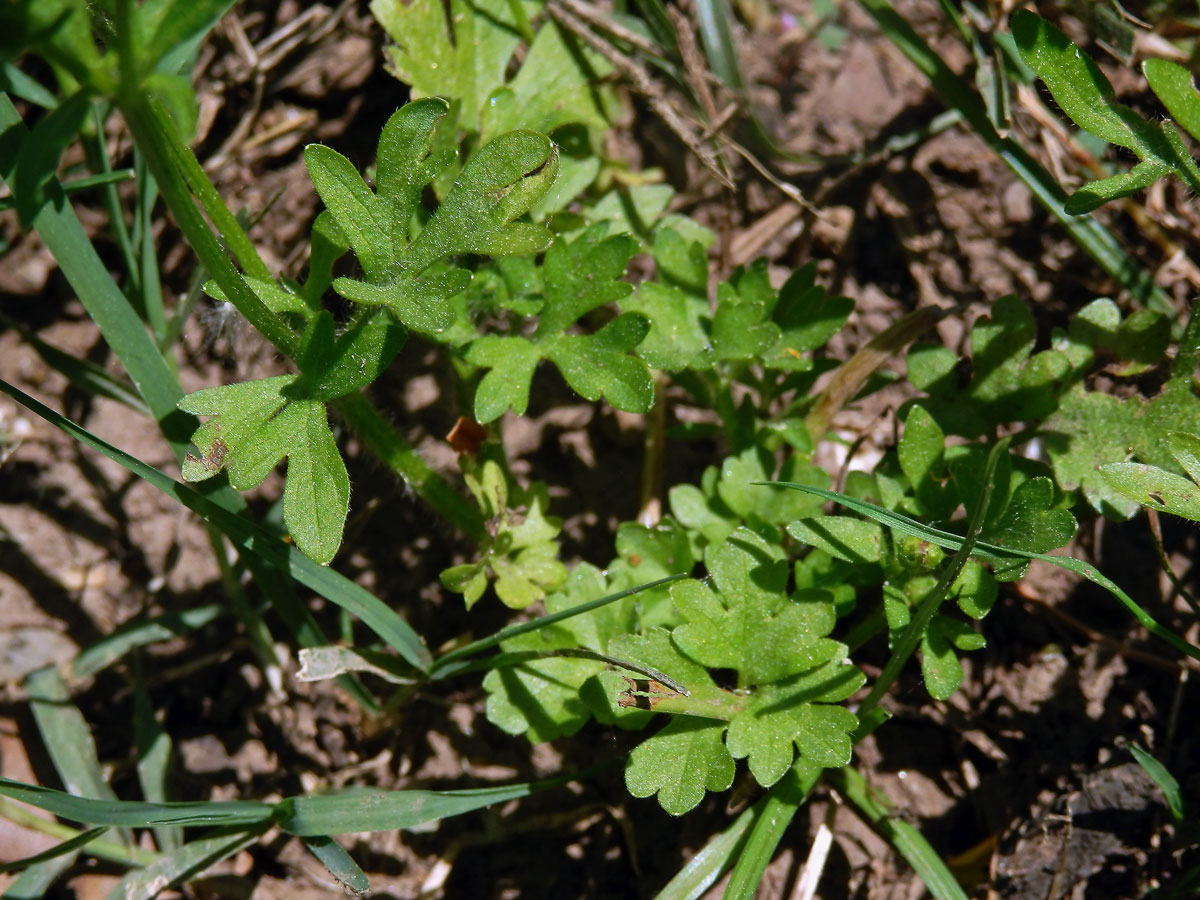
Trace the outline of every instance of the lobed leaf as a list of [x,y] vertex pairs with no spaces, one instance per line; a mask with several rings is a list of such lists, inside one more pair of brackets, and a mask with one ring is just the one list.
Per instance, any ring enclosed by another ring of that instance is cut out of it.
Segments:
[[547,254],[541,273],[543,295],[539,325],[531,337],[487,335],[472,342],[465,353],[468,362],[490,369],[480,381],[475,398],[475,416],[481,422],[492,421],[509,408],[522,415],[526,409],[533,375],[541,359],[551,359],[572,389],[588,400],[606,399],[616,408],[633,412],[645,412],[653,402],[653,385],[645,362],[630,353],[645,338],[650,324],[640,313],[623,313],[591,334],[568,334],[564,332],[578,318],[605,304],[628,295],[632,287],[620,279],[636,246],[627,235],[606,236],[608,225],[601,222],[570,241],[560,240]]
[[[324,403],[304,396],[300,376],[292,375],[228,385],[191,393],[178,402],[182,410],[212,417],[196,431],[192,441],[201,454],[189,454],[182,467],[185,481],[203,481],[226,467],[232,484],[237,490],[247,490],[259,484],[282,459],[288,458],[289,464],[284,496],[284,521],[300,549],[317,562],[329,563],[339,547],[349,502],[349,478],[329,426]],[[309,333],[321,327],[317,317]],[[292,398],[288,392],[301,394]]]
[[631,752],[625,772],[625,784],[631,795],[641,798],[657,795],[658,802],[665,811],[677,817],[698,806],[706,791],[723,791],[731,786],[735,771],[735,764],[722,739],[725,722],[682,716],[673,719],[649,740],[645,741]]

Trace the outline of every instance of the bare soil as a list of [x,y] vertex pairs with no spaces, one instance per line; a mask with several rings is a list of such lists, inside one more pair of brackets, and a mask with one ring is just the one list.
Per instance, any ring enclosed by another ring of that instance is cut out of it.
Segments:
[[[970,657],[964,687],[946,703],[930,703],[915,675],[901,682],[890,703],[895,717],[857,750],[857,763],[873,786],[926,835],[975,898],[1124,898],[1172,880],[1184,862],[1160,794],[1125,749],[1135,741],[1155,752],[1196,796],[1200,734],[1186,669],[1140,632],[1107,594],[1037,567],[1021,586],[1007,586],[985,626],[989,648]],[[1069,239],[982,141],[958,126],[855,166],[775,163],[821,210],[816,218],[788,212],[786,197],[743,164],[733,194],[726,194],[638,101],[634,121],[613,139],[648,166],[662,166],[680,191],[678,206],[718,230],[715,270],[766,253],[777,276],[815,259],[823,284],[856,300],[856,310],[835,351],[846,357],[908,310],[931,303],[960,309],[938,327],[941,338],[961,351],[967,325],[1001,295],[1013,292],[1035,306],[1043,344],[1071,313],[1099,295],[1129,301]],[[527,780],[623,760],[631,736],[591,724],[579,736],[532,748],[486,722],[478,677],[421,695],[385,724],[369,720],[331,683],[300,684],[290,661],[281,696],[273,692],[228,618],[194,637],[157,646],[141,660],[153,701],[177,750],[175,790],[180,799],[268,798],[344,784],[447,788]],[[57,784],[24,701],[21,676],[44,664],[60,662],[132,618],[220,600],[224,595],[208,538],[196,519],[150,487],[2,399],[0,429],[10,440],[0,473],[0,775]],[[404,88],[381,70],[383,38],[363,4],[254,3],[239,3],[203,48],[197,73],[202,125],[197,150],[232,207],[262,215],[252,234],[272,270],[299,274],[317,203],[299,154],[304,144],[320,140],[368,166],[383,121],[406,99]],[[756,793],[744,782],[680,820],[626,794],[617,765],[561,790],[447,821],[427,831],[361,836],[348,842],[380,898],[649,898]],[[861,152],[927,122],[940,108],[925,80],[850,1],[832,19],[844,41],[835,50],[810,23],[811,4],[790,0],[773,9],[766,3],[738,35],[758,112],[791,151],[835,156]],[[570,558],[603,564],[611,557],[612,526],[635,515],[640,470],[641,421],[579,400],[550,376],[539,377],[529,417],[500,425],[520,474],[550,482]],[[356,494],[338,567],[393,604],[434,647],[463,633],[486,634],[506,621],[497,604],[485,602],[469,615],[438,585],[437,572],[464,557],[468,548],[351,441],[345,448]],[[825,900],[918,897],[923,889],[911,870],[828,790],[821,790],[787,833],[758,896],[790,897],[818,826],[829,824],[835,839],[817,894]],[[4,213],[2,234],[12,242],[0,272],[0,310],[52,345],[115,370],[117,365],[43,247]],[[83,395],[40,359],[16,331],[0,331],[0,376],[154,466],[179,474],[155,426],[119,404]],[[445,363],[432,353],[410,354],[372,388],[376,400],[446,477],[457,478],[454,454],[442,437],[463,411]],[[190,885],[188,896],[300,900],[340,894],[331,877],[292,839],[275,833]],[[203,304],[185,332],[181,372],[186,390],[283,371],[263,341]],[[1188,625],[1183,606],[1159,572],[1144,521],[1087,528],[1072,551],[1091,559],[1159,616]],[[119,796],[136,797],[130,671],[120,665],[81,685],[76,694]],[[901,391],[890,391],[843,412],[836,421],[865,464],[893,444]],[[1166,256],[1120,209],[1102,214],[1181,306],[1194,294],[1193,270]],[[1139,200],[1168,237],[1195,258],[1194,222],[1175,186]],[[903,0],[896,5],[957,69],[970,62],[932,0]],[[194,261],[165,217],[159,223],[169,297],[185,291]],[[55,897],[100,898],[116,883],[117,868],[89,861]],[[305,38],[264,72],[249,48],[306,14]],[[667,484],[693,480],[723,452],[717,443],[673,450]],[[54,841],[0,819],[0,863],[47,848]],[[1166,544],[1176,571],[1189,583],[1196,542],[1187,529],[1167,527]],[[1056,169],[1067,166],[1064,151],[1020,110],[1015,123]],[[249,498],[262,511],[279,496],[282,483],[272,478]],[[105,216],[82,203],[81,217],[99,235]],[[335,612],[312,601],[330,634],[338,631]],[[114,122],[113,138],[127,153],[128,141]]]

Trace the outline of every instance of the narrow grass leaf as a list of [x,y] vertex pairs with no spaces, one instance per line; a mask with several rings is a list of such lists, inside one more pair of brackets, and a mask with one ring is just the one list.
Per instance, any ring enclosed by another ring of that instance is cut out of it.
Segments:
[[864,777],[848,766],[829,775],[866,821],[870,823],[881,836],[896,849],[918,874],[931,894],[940,900],[967,900],[967,895],[939,855],[912,824],[892,816],[889,808],[873,794]]
[[1164,795],[1173,818],[1178,822],[1182,823],[1184,819],[1184,805],[1183,796],[1180,784],[1161,762],[1139,745],[1135,743],[1130,745],[1129,749],[1137,762],[1160,789]]
[[671,880],[656,896],[654,900],[697,900],[742,856],[749,832],[756,825],[770,801],[769,797],[763,797],[751,807],[744,810],[734,821],[700,850]]
[[769,790],[761,812],[755,820],[736,860],[731,877],[723,896],[724,900],[753,900],[761,882],[763,873],[792,819],[823,772],[823,767],[809,763],[802,758],[791,767],[782,779]]
[[207,604],[186,610],[169,612],[152,618],[130,622],[83,650],[69,665],[68,674],[71,679],[76,680],[91,677],[114,663],[136,648],[190,633],[204,627],[227,613],[226,608],[220,604]]
[[0,874],[7,874],[24,870],[59,858],[66,854],[73,854],[109,830],[108,826],[102,826],[91,829],[33,856],[11,862],[0,864]]
[[357,616],[414,666],[423,671],[428,669],[432,659],[419,636],[400,616],[378,598],[345,577],[312,561],[299,550],[284,543],[253,523],[216,504],[205,496],[116,448],[0,379],[0,391],[93,449],[101,453],[177,500],[223,532],[234,545],[259,557],[273,568],[284,572],[332,602]]
[[522,783],[500,787],[444,791],[355,789],[336,794],[289,797],[278,805],[277,822],[284,831],[303,837],[392,830],[414,827],[563,785],[574,779],[570,777],[561,777],[538,782]]
[[40,863],[25,869],[21,874],[0,896],[5,900],[44,900],[54,882],[74,864],[78,855],[76,851]]
[[101,770],[91,732],[81,713],[71,702],[68,687],[56,667],[50,666],[31,674],[25,682],[29,693],[33,715],[44,744],[65,787],[72,793],[98,800],[116,800],[116,796],[107,782]]
[[131,386],[115,377],[99,366],[87,360],[65,352],[47,343],[22,324],[0,313],[0,324],[19,333],[24,341],[34,350],[48,366],[64,375],[71,384],[90,395],[108,398],[120,402],[139,414],[150,416],[150,411],[143,400]]
[[48,110],[58,105],[58,98],[49,90],[33,78],[25,73],[12,62],[5,59],[0,65],[0,91],[6,92],[30,103]]
[[[44,187],[46,201],[33,217],[32,223],[107,342],[115,351],[180,459],[186,454],[190,433],[187,418],[178,413],[175,406],[182,393],[176,377],[129,303],[117,287],[55,180]],[[11,185],[19,149],[29,133],[8,96],[0,96],[0,178]]]
[[199,826],[226,826],[253,825],[270,821],[274,806],[253,801],[155,803],[140,801],[99,800],[81,797],[52,789],[0,777],[0,794],[77,822],[118,827],[154,827],[160,825]]
[[370,886],[368,878],[345,849],[330,836],[313,836],[302,839],[304,844],[335,878],[348,890],[359,894],[369,890]]
[[1130,256],[1112,234],[1093,218],[1072,216],[1065,209],[1066,195],[1054,178],[1021,147],[1010,139],[1001,137],[990,120],[983,102],[970,84],[959,76],[912,28],[887,0],[860,0],[860,4],[875,20],[881,30],[929,80],[936,93],[948,106],[959,111],[968,125],[1013,171],[1030,189],[1038,201],[1053,215],[1072,237],[1103,269],[1136,297],[1150,307],[1174,316],[1174,306],[1139,263]]
[[250,829],[231,832],[225,830],[193,841],[163,856],[145,868],[128,872],[107,895],[107,900],[151,900],[168,888],[180,885],[219,861],[227,858],[256,842],[267,827],[264,823]]
[[[134,671],[134,736],[137,753],[137,774],[143,797],[148,801],[161,803],[169,800],[167,785],[173,743],[156,718],[140,665],[136,665]],[[183,835],[179,829],[168,826],[159,826],[154,833],[158,850],[168,852],[178,849],[183,843]]]

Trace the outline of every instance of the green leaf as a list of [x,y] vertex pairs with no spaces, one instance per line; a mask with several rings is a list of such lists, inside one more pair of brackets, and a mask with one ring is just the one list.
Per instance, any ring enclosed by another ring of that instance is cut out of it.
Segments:
[[1180,432],[1167,433],[1165,441],[1171,455],[1176,462],[1192,481],[1200,483],[1200,437],[1195,434]]
[[480,546],[478,559],[471,564],[451,568],[442,573],[442,583],[449,589],[463,593],[469,607],[477,601],[485,588],[489,571],[494,575],[496,593],[501,601],[512,608],[523,608],[546,597],[547,592],[561,586],[566,576],[566,569],[558,559],[559,551],[556,539],[561,529],[561,520],[546,513],[549,504],[547,487],[537,482],[525,489],[511,482],[502,461],[494,458],[494,451],[486,449],[481,460],[464,457],[464,474],[481,510],[491,521],[490,533]]
[[1112,86],[1096,64],[1060,31],[1039,17],[1024,10],[1018,10],[1012,17],[1012,29],[1021,57],[1043,80],[1064,112],[1081,127],[1104,140],[1135,151],[1143,157],[1149,152],[1144,132],[1148,124],[1127,107],[1115,101]]
[[302,839],[304,844],[344,888],[357,894],[370,890],[369,880],[345,849],[328,835],[318,835]]
[[1106,362],[1112,361],[1113,374],[1123,377],[1137,375],[1159,364],[1165,355],[1170,338],[1170,321],[1159,313],[1147,309],[1137,310],[1123,320],[1118,306],[1111,299],[1101,298],[1088,304],[1072,318],[1065,340],[1057,334],[1055,344],[1063,349],[1077,369],[1086,369],[1095,363],[1098,357]]
[[284,521],[300,550],[322,565],[331,561],[340,543],[349,501],[349,478],[327,421],[325,406],[320,401],[301,397],[288,399],[298,386],[299,376],[281,376],[202,390],[188,395],[178,403],[182,410],[212,417],[196,431],[192,442],[202,452],[189,455],[182,468],[185,481],[204,481],[226,466],[233,487],[245,491],[259,484],[285,456],[289,460],[284,497]]
[[922,676],[930,696],[936,700],[947,700],[959,687],[963,678],[963,672],[959,660],[950,643],[935,626],[935,620],[922,636],[920,661]]
[[[488,694],[486,708],[488,720],[510,734],[526,734],[530,741],[537,743],[574,733],[590,718],[591,712],[580,697],[580,691],[587,680],[606,668],[603,662],[573,658],[550,658],[527,662],[518,666],[492,669],[484,679],[483,685]],[[539,651],[581,647],[603,653],[608,650],[609,641],[631,628],[630,607],[625,600],[504,641],[502,647],[507,652]],[[563,589],[547,598],[547,611],[557,613],[582,605],[609,593],[604,574],[590,565],[581,564],[568,576]]]
[[[675,574],[689,574],[694,567],[695,559],[687,532],[680,524],[670,517],[666,517],[655,526],[649,527],[628,521],[618,526],[616,541],[617,558],[610,563],[608,570],[610,582],[613,587],[630,587]],[[638,600],[641,621],[644,626],[678,624],[670,602],[669,589],[664,588],[643,592]]]
[[1099,472],[1112,488],[1121,495],[1143,506],[1200,522],[1200,486],[1185,478],[1152,466],[1130,462],[1106,464],[1099,467]]
[[536,334],[540,336],[557,335],[585,314],[605,304],[623,299],[633,291],[632,284],[619,280],[624,274],[628,263],[637,248],[631,236],[618,234],[607,237],[608,225],[602,224],[593,227],[571,242],[559,241],[547,253],[542,270],[546,299]]
[[831,596],[823,591],[811,591],[797,602],[785,602],[775,611],[739,601],[738,595],[720,595],[696,581],[684,581],[675,585],[671,592],[672,599],[686,621],[672,632],[674,642],[686,655],[710,668],[729,668],[737,670],[741,687],[778,681],[821,664],[831,658],[838,650],[839,645],[823,636],[831,631],[835,620]]
[[[1013,15],[1013,34],[1022,58],[1046,83],[1058,104],[1078,125],[1102,139],[1133,151],[1142,161],[1131,170],[1084,186],[1066,202],[1066,211],[1071,214],[1085,213],[1113,199],[1131,194],[1173,171],[1194,190],[1200,183],[1200,171],[1171,122],[1149,122],[1115,100],[1112,87],[1095,63],[1061,32],[1033,14],[1022,10]],[[1145,68],[1148,79],[1172,112],[1179,110],[1187,127],[1195,127],[1200,106],[1187,71],[1158,60],[1159,65]]]
[[649,322],[638,313],[627,313],[618,317],[593,334],[585,336],[561,335],[550,342],[548,357],[553,361],[568,384],[584,398],[594,401],[604,398],[615,408],[629,412],[644,413],[650,409],[654,396],[653,384],[645,362],[629,353],[643,340],[649,328]]
[[[718,497],[742,520],[756,519],[774,524],[781,524],[818,512],[821,505],[802,495],[789,496],[763,488],[761,483],[774,475],[774,462],[770,454],[760,447],[750,447],[738,454],[727,458],[723,463],[717,489]],[[796,454],[791,454],[778,472],[781,479],[824,485],[828,485],[829,477],[824,471]]]
[[21,142],[9,183],[22,224],[29,226],[46,200],[45,190],[53,179],[60,159],[67,146],[76,139],[86,117],[91,110],[92,98],[89,92],[80,90],[65,100],[41,119]]
[[764,356],[764,363],[772,368],[806,372],[812,368],[811,358],[802,354],[821,347],[843,327],[853,308],[853,301],[845,297],[827,295],[825,288],[815,283],[816,267],[811,263],[795,271],[780,290],[772,315],[773,320],[780,329],[780,337],[774,348]]
[[767,277],[765,260],[761,260],[749,269],[735,274],[732,280],[718,287],[717,306],[712,325],[712,341],[717,358],[723,360],[748,360],[760,357],[777,344],[781,336],[781,328],[769,318],[777,299],[777,294],[771,290]]
[[971,438],[986,434],[997,425],[1015,421],[1031,421],[1046,417],[1054,411],[1064,382],[1072,369],[1067,356],[1055,349],[1032,354],[1036,336],[1036,325],[1032,315],[1023,303],[1009,294],[993,303],[991,315],[980,318],[971,329],[971,351],[972,376],[965,388],[957,383],[953,373],[958,360],[950,350],[915,347],[909,354],[909,377],[913,384],[931,395],[921,403],[943,431]]
[[492,93],[483,111],[481,128],[485,137],[515,128],[531,128],[548,133],[569,124],[584,125],[592,135],[592,144],[596,147],[609,126],[596,81],[612,73],[612,65],[595,50],[565,34],[556,23],[541,26],[517,73],[504,89]]
[[[1072,539],[1077,529],[1076,519],[1067,509],[1053,508],[1056,491],[1053,483],[1049,478],[1037,477],[1022,482],[1015,488],[999,520],[984,530],[983,536],[989,543],[1040,553],[1063,546]],[[1028,567],[1027,562],[1009,567],[995,566],[996,577],[1006,582],[1023,576]]]
[[303,373],[296,389],[314,400],[327,402],[358,390],[377,378],[400,350],[406,337],[404,329],[390,322],[374,320],[363,326],[353,328],[335,337],[333,319],[329,312],[322,310],[311,320],[304,334],[297,363]]
[[460,174],[449,194],[404,255],[402,263],[410,273],[420,272],[435,261],[449,255],[472,253],[496,256],[527,255],[545,250],[551,243],[551,234],[544,226],[513,221],[524,214],[549,188],[557,175],[558,155],[552,141],[544,135],[529,131],[513,131],[493,139],[474,155]]
[[704,369],[712,364],[712,345],[705,326],[709,313],[707,301],[701,296],[690,294],[676,287],[656,281],[645,281],[639,286],[635,295],[622,302],[622,309],[640,313],[648,319],[650,327],[645,339],[638,347],[638,353],[650,366],[663,371],[676,372],[685,369]]
[[393,254],[399,251],[395,236],[404,235],[410,221],[420,209],[422,191],[454,163],[456,154],[451,148],[434,149],[434,134],[438,123],[449,111],[449,105],[442,99],[425,99],[408,103],[389,118],[382,131],[378,145],[376,183],[379,205],[387,209],[389,231],[393,233]]
[[1185,380],[1170,381],[1160,395],[1148,401],[1136,396],[1120,399],[1100,392],[1088,392],[1080,385],[1064,395],[1058,411],[1045,420],[1041,428],[1057,482],[1066,489],[1081,487],[1086,498],[1096,510],[1114,518],[1125,519],[1138,510],[1138,504],[1116,489],[1101,470],[1101,466],[1126,459],[1130,452],[1145,463],[1169,471],[1178,469],[1168,439],[1173,432],[1200,433],[1200,403]]
[[945,437],[942,430],[932,416],[921,405],[913,405],[908,409],[903,436],[897,448],[897,454],[900,467],[913,490],[918,507],[914,512],[936,515],[947,512],[940,503],[943,493],[933,477],[933,473],[942,460]]
[[[1188,657],[1200,660],[1200,649],[1160,624],[1118,586],[1092,565],[1071,557],[1053,556],[991,545],[983,541],[976,541],[971,549],[972,555],[985,560],[1006,560],[1019,557],[1046,562],[1076,573],[1101,586],[1120,602],[1144,627]],[[808,485],[783,483],[778,485],[806,492],[841,504],[851,510],[875,520],[901,534],[907,534],[954,551],[960,551],[965,541],[962,536],[928,526],[888,509],[857,498]]]
[[[444,100],[428,99],[408,103],[394,114],[385,126],[379,143],[378,190],[373,193],[349,160],[325,146],[311,145],[305,149],[305,161],[319,195],[362,266],[365,280],[338,277],[331,284],[339,294],[357,303],[387,307],[407,328],[436,335],[454,323],[455,313],[450,300],[467,287],[471,275],[457,268],[428,272],[431,266],[447,257],[473,253],[497,256],[533,254],[547,248],[552,238],[545,226],[513,221],[528,212],[553,184],[558,168],[557,150],[546,136],[527,131],[505,133],[483,146],[457,176],[445,199],[411,242],[409,229],[420,207],[422,189],[448,171],[454,160],[453,149],[435,147],[435,130],[449,108]],[[327,276],[321,274],[312,292],[323,288]],[[322,273],[330,260],[321,259]]]
[[1134,743],[1129,746],[1130,751],[1138,763],[1160,789],[1163,793],[1173,818],[1178,822],[1184,822],[1184,806],[1182,790],[1178,781],[1157,759],[1138,744]]
[[395,253],[390,242],[391,223],[387,216],[391,209],[381,204],[351,162],[341,154],[324,145],[312,144],[305,147],[304,158],[311,180],[327,211],[332,215],[348,241],[369,280],[375,282],[386,277]]
[[998,586],[995,578],[991,575],[978,563],[972,560],[967,562],[951,588],[962,611],[973,619],[979,620],[985,617],[994,605],[998,595]]
[[706,548],[704,555],[705,564],[718,590],[727,597],[736,597],[737,604],[745,604],[771,611],[783,601],[788,574],[788,567],[781,548],[769,543],[757,534],[746,528],[738,528],[729,538],[719,544]]
[[673,719],[650,739],[639,745],[630,755],[625,773],[626,787],[634,797],[645,798],[656,794],[660,806],[671,815],[681,815],[698,806],[706,791],[722,791],[731,787],[736,766],[722,739],[725,722],[682,716]]
[[1163,103],[1174,120],[1194,138],[1200,141],[1200,96],[1195,89],[1192,72],[1180,65],[1165,59],[1147,59],[1142,64],[1142,70],[1153,91]]
[[843,516],[819,516],[798,520],[787,525],[787,532],[798,541],[818,548],[839,559],[860,565],[879,562],[881,558],[883,536],[881,527],[876,523]]
[[485,336],[473,342],[466,351],[467,362],[491,369],[481,379],[475,398],[475,417],[482,422],[492,421],[510,407],[520,415],[526,410],[533,373],[542,358],[552,359],[569,385],[588,400],[607,399],[614,407],[633,412],[646,412],[653,401],[653,385],[645,362],[630,353],[646,335],[650,323],[638,313],[623,313],[590,335],[565,334],[569,325],[598,307],[628,295],[632,287],[620,279],[636,246],[626,235],[605,236],[608,226],[602,222],[570,241],[560,240],[551,248],[541,269],[544,295],[538,327],[531,337]]
[[416,0],[406,3],[395,0],[372,0],[369,9],[395,43],[387,48],[390,72],[410,87],[414,97],[447,97],[460,102],[464,128],[477,132],[480,112],[485,100],[503,81],[508,62],[521,39],[506,0],[482,0],[473,4],[455,0],[449,9],[437,0]]
[[798,746],[802,756],[810,762],[822,766],[839,766],[847,763],[851,755],[850,735],[858,726],[857,716],[842,707],[823,705],[847,699],[865,682],[865,676],[847,661],[848,648],[840,644],[834,657],[821,666],[783,682],[761,686],[755,691],[746,707],[730,721],[725,743],[734,759],[748,758],[749,769],[761,786],[769,787],[782,777],[794,762],[794,746]]

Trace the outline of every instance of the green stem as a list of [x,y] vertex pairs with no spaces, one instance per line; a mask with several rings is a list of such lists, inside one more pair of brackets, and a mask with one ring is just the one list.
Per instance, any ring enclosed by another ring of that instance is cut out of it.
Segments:
[[364,394],[356,393],[341,398],[332,404],[354,432],[379,459],[401,477],[407,486],[417,493],[442,516],[476,543],[482,543],[487,536],[483,514],[431,468],[423,457],[407,442],[402,438]]
[[[181,157],[193,155],[180,142],[164,112],[153,106],[146,97],[127,98],[121,108],[131,132],[164,198],[189,244],[228,297],[253,326],[285,355],[294,358],[299,350],[299,336],[258,298],[241,277],[194,202],[190,188],[181,171]],[[231,214],[227,218],[236,223]]]
[[931,620],[970,557],[985,518],[994,484],[994,473],[1000,458],[1007,450],[1009,441],[1005,439],[993,445],[988,457],[979,501],[971,517],[962,545],[952,558],[934,588],[925,596],[886,664],[882,673],[857,711],[860,718],[871,711],[894,682],[915,651]]

